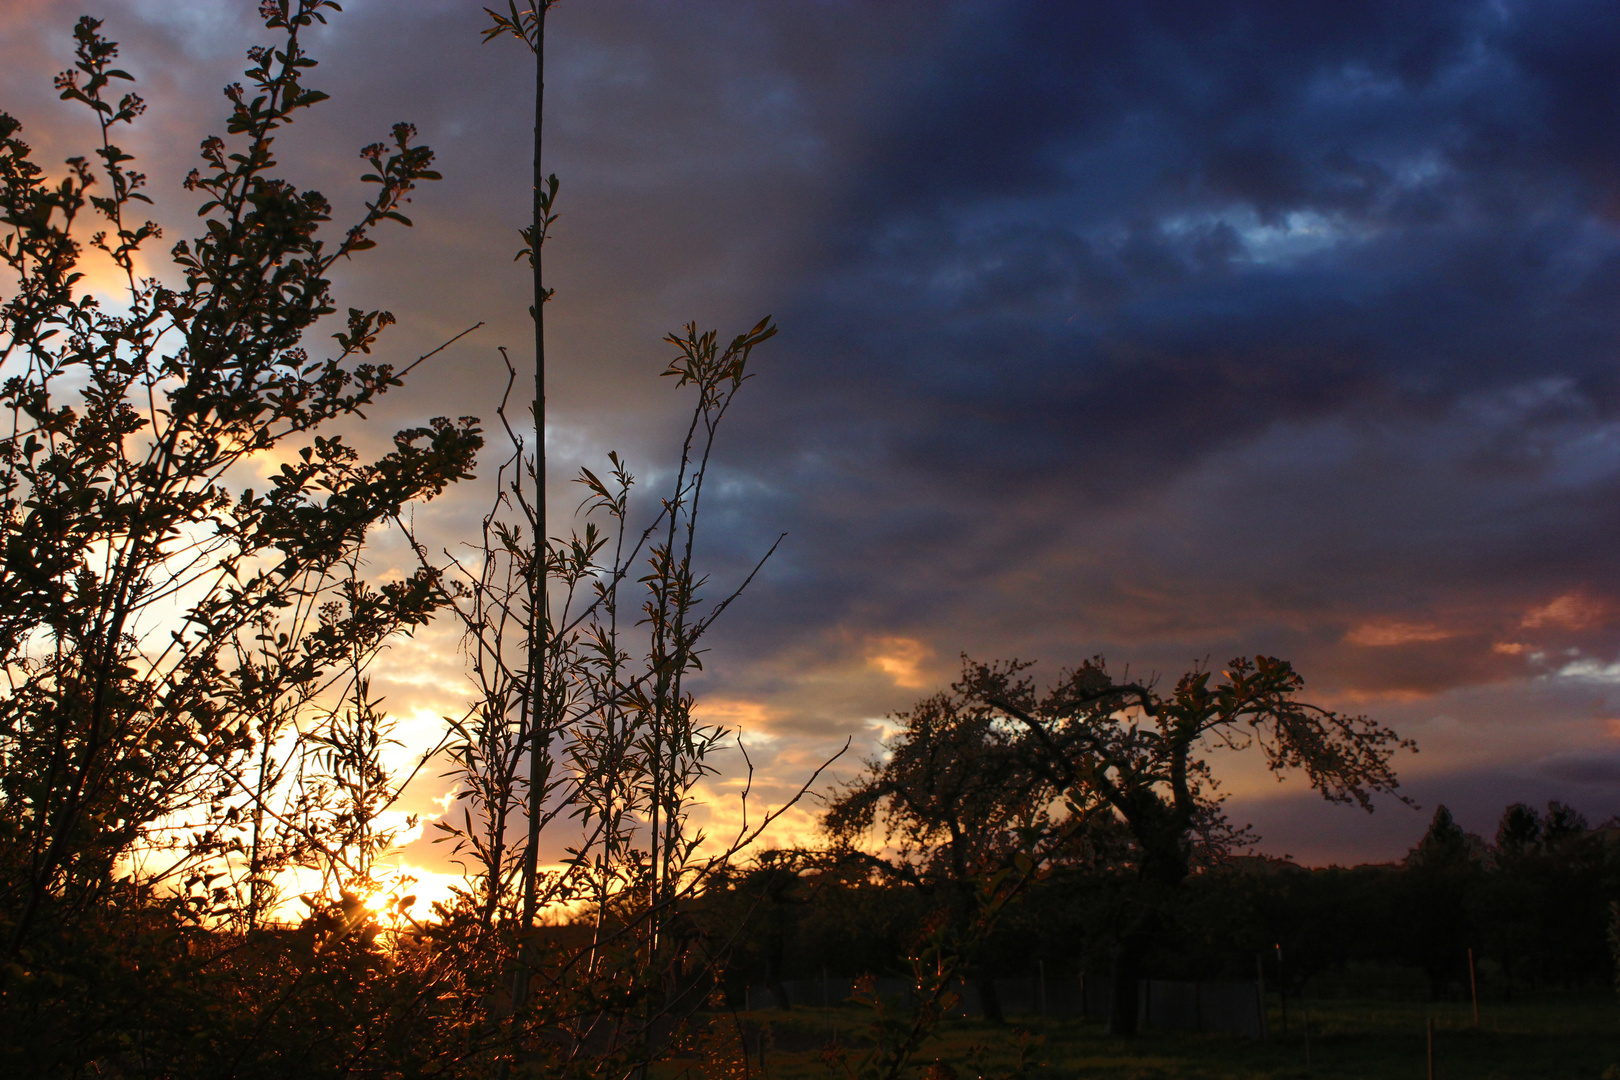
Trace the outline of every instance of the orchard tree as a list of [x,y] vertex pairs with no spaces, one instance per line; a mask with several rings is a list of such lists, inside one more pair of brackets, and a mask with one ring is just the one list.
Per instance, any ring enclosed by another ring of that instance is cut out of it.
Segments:
[[1167,695],[1150,683],[1116,679],[1099,657],[1063,673],[1056,685],[1039,694],[1023,662],[980,664],[966,661],[957,693],[985,712],[985,723],[1017,726],[1019,758],[1053,790],[1065,792],[1073,813],[1108,815],[1123,823],[1134,840],[1141,896],[1119,935],[1114,957],[1111,1031],[1131,1035],[1137,1027],[1137,984],[1143,959],[1158,929],[1165,900],[1192,873],[1196,852],[1220,853],[1238,838],[1222,815],[1208,757],[1210,749],[1259,750],[1272,772],[1300,771],[1329,802],[1353,803],[1370,812],[1374,793],[1395,794],[1398,784],[1391,762],[1396,751],[1416,746],[1365,717],[1346,715],[1299,700],[1304,681],[1287,661],[1261,656],[1233,660],[1219,674],[1199,667],[1181,677]]
[[[871,860],[892,882],[919,889],[933,899],[959,942],[965,942],[976,919],[979,882],[1028,857],[1031,838],[1052,838],[1058,831],[1049,809],[1059,792],[1024,752],[1019,732],[1000,720],[994,708],[968,698],[959,687],[932,695],[892,717],[899,729],[883,743],[883,753],[867,762],[864,774],[837,794],[822,818],[822,829],[847,859],[863,836],[876,828],[894,857]],[[1002,1020],[991,971],[967,950],[967,973],[974,979],[986,1017]]]

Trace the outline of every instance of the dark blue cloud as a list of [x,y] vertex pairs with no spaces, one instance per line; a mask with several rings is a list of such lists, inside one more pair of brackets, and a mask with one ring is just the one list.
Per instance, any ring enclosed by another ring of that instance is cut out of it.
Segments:
[[[850,194],[814,299],[791,312],[828,344],[854,382],[886,377],[921,407],[959,413],[963,458],[979,458],[987,436],[1020,431],[1008,445],[1047,454],[1041,434],[1083,450],[1142,432],[1172,458],[1284,414],[1343,407],[1347,399],[1390,398],[1417,407],[1553,365],[1595,380],[1613,340],[1613,319],[1590,303],[1614,284],[1615,237],[1592,227],[1603,196],[1541,145],[1548,115],[1562,112],[1556,91],[1514,57],[1516,22],[1484,5],[1353,7],[1320,14],[1310,5],[1278,8],[1000,5],[963,12],[959,39],[931,59],[931,73],[869,140],[873,154]],[[1190,438],[1162,440],[1142,418],[1148,406]],[[941,457],[931,431],[916,449],[929,460]],[[1142,445],[1130,441],[1118,458],[1142,462]]]
[[[981,649],[1095,645],[1152,650],[1290,643],[1353,681],[1425,687],[1509,676],[1512,662],[1490,649],[1528,606],[1573,588],[1612,592],[1619,467],[1614,455],[1620,254],[1610,162],[1620,151],[1611,56],[1617,21],[1601,4],[962,5],[931,49],[887,69],[857,137],[856,169],[825,216],[821,262],[778,284],[787,361],[746,430],[752,470],[797,496],[779,506],[801,546],[786,604],[830,622],[856,611]],[[1359,619],[1401,611],[1458,623],[1446,641],[1370,666],[1337,643]],[[1123,630],[1140,595],[1175,595],[1189,624],[1155,633]],[[1051,593],[1067,595],[1074,614],[1052,622]],[[1594,630],[1580,647],[1612,651],[1614,636]],[[1197,485],[1229,492],[1225,504],[1201,498]]]

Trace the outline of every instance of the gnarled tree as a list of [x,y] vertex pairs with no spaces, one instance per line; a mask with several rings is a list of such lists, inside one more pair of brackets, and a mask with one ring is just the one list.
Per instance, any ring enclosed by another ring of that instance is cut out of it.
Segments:
[[1374,793],[1396,794],[1398,783],[1391,763],[1395,751],[1416,746],[1365,717],[1344,714],[1299,700],[1304,681],[1287,661],[1259,656],[1234,659],[1218,674],[1200,667],[1182,676],[1167,695],[1150,683],[1116,679],[1099,657],[1063,673],[1056,685],[1039,695],[1024,663],[965,664],[959,693],[987,712],[987,722],[1015,723],[1022,731],[1020,759],[1083,813],[1107,812],[1125,824],[1137,846],[1138,905],[1120,932],[1115,953],[1110,1029],[1119,1034],[1133,1034],[1137,1025],[1137,984],[1142,962],[1160,920],[1162,900],[1191,874],[1198,842],[1217,852],[1235,839],[1222,814],[1207,755],[1212,748],[1259,749],[1272,772],[1300,771],[1327,800],[1372,810]]

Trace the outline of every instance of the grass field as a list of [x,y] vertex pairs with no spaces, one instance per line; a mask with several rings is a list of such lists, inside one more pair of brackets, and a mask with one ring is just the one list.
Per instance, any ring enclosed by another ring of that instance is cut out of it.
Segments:
[[[1435,1075],[1443,1080],[1599,1080],[1608,1068],[1620,1063],[1620,997],[1597,994],[1482,1007],[1479,1028],[1473,1027],[1470,1007],[1460,1003],[1330,1001],[1290,1002],[1288,1032],[1282,1033],[1282,1016],[1273,1002],[1270,1039],[1263,1042],[1233,1036],[1147,1031],[1130,1041],[1106,1038],[1098,1021],[1067,1020],[1043,1023],[1033,1018],[998,1026],[976,1021],[950,1021],[918,1057],[917,1077],[936,1061],[949,1065],[962,1080],[980,1075],[999,1075],[1010,1063],[1021,1030],[1041,1040],[1030,1057],[1042,1065],[1028,1075],[1053,1078],[1080,1077],[1098,1080],[1249,1080],[1315,1077],[1352,1080],[1423,1080],[1427,1075],[1427,1021],[1435,1020]],[[865,1013],[853,1008],[754,1011],[743,1015],[751,1057],[749,1075],[774,1080],[805,1080],[832,1076],[818,1052],[835,1034],[847,1045],[861,1029]],[[760,1040],[764,1041],[765,1070],[759,1070]],[[1302,1021],[1309,1016],[1309,1048]]]

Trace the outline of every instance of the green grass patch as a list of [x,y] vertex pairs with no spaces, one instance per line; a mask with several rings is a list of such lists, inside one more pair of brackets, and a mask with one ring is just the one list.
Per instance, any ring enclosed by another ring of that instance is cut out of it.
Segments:
[[[1275,1003],[1271,1010],[1271,1037],[1264,1042],[1233,1036],[1147,1030],[1131,1041],[1106,1037],[1100,1021],[1018,1018],[1004,1026],[969,1020],[949,1021],[917,1057],[912,1074],[920,1077],[935,1061],[951,1067],[961,1079],[998,1074],[1012,1063],[1020,1030],[1040,1038],[1032,1057],[1041,1064],[1030,1076],[1098,1080],[1296,1080],[1423,1080],[1427,1074],[1427,1023],[1434,1020],[1436,1076],[1445,1080],[1599,1080],[1610,1067],[1620,1064],[1620,1000],[1605,993],[1482,1006],[1478,1028],[1467,1004],[1349,1000],[1290,1002],[1287,1032]],[[748,1076],[780,1080],[827,1080],[831,1075],[818,1050],[836,1036],[845,1046],[862,1047],[865,1013],[854,1007],[760,1011],[742,1015],[750,1057]],[[765,1043],[763,1073],[758,1050]],[[1305,1020],[1310,1024],[1308,1059]]]

